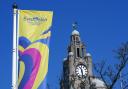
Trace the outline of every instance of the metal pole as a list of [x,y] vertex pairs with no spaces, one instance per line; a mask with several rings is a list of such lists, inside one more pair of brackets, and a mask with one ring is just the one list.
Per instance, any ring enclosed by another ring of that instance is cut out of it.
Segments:
[[18,63],[17,59],[18,61],[17,56],[18,55],[17,51],[18,47],[17,49],[17,13],[18,9],[17,11],[17,6],[15,3],[13,6],[13,47],[12,60],[12,89],[18,89],[18,81],[17,83],[18,79],[17,75],[18,76],[17,74],[18,72],[17,69],[18,71],[17,67]]

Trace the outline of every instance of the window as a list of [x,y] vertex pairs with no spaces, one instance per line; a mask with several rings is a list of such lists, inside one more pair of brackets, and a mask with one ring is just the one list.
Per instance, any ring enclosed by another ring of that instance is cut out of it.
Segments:
[[76,41],[79,41],[79,37],[76,37]]
[[77,57],[80,57],[80,51],[78,47],[77,50]]

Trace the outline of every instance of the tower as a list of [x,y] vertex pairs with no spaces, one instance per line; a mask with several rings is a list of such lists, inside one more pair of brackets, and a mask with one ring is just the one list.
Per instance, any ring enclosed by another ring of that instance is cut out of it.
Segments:
[[90,77],[93,76],[92,69],[92,59],[90,54],[88,53],[86,53],[86,48],[83,42],[81,41],[80,34],[77,30],[77,24],[75,24],[77,23],[73,24],[73,31],[70,37],[70,43],[68,47],[68,53],[67,58],[64,58],[63,65],[63,71],[62,78],[60,83],[61,85],[61,89],[90,89]]

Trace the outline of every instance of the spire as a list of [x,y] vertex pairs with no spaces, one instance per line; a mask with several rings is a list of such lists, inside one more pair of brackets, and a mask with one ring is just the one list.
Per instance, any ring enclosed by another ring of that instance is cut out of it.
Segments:
[[75,30],[79,29],[78,28],[78,24],[79,23],[75,22],[72,24],[72,29]]
[[78,26],[77,22],[74,22],[72,25],[72,30],[73,28],[72,35],[79,35],[79,34],[78,30],[77,32]]

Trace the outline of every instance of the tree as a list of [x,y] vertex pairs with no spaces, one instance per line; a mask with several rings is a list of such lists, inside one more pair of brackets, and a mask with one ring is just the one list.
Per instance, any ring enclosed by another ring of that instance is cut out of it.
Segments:
[[[128,70],[125,71],[126,68],[128,68],[128,42],[125,43],[120,46],[122,47],[118,47],[120,48],[114,51],[116,55],[116,58],[115,58],[117,62],[115,64],[111,65],[109,65],[111,64],[107,65],[105,60],[102,60],[100,63],[94,64],[94,69],[96,72],[99,78],[101,78],[105,84],[107,88],[108,89],[114,89],[115,85],[120,82],[121,88],[122,89],[128,89]],[[114,61],[113,59],[112,61]]]

